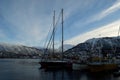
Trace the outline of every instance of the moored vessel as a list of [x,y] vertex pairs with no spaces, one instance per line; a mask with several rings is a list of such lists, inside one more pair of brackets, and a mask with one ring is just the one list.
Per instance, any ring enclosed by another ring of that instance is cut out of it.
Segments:
[[[54,60],[53,57],[53,55],[51,59],[46,58],[45,60],[43,56],[43,58],[39,63],[41,66],[41,68],[46,69],[72,69],[72,62],[68,61],[65,61],[63,58],[63,37],[64,39],[63,34],[63,8],[61,11],[62,16],[61,21],[62,19],[62,49],[61,53],[62,57],[61,55],[60,59]],[[55,13],[54,11],[53,22],[53,32],[52,33],[53,37],[52,35],[53,41],[53,54],[55,54],[54,51],[54,41],[55,27]]]
[[114,71],[118,69],[118,65],[114,63],[91,63],[89,64],[88,65],[88,70],[91,72],[101,72]]

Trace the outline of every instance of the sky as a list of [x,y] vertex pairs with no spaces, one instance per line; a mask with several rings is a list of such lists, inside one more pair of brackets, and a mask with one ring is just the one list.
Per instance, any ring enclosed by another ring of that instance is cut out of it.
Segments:
[[[5,43],[17,44],[29,46],[38,46],[43,47],[45,42],[46,42],[47,36],[49,37],[50,35],[49,30],[53,31],[52,30],[53,16],[53,12],[55,9],[56,23],[59,18],[59,12],[60,14],[62,7],[64,10],[64,44],[69,44],[76,45],[85,41],[88,39],[92,38],[105,37],[118,36],[118,34],[120,23],[120,0],[0,0],[0,42]],[[60,43],[60,37],[61,35],[60,30],[57,30],[55,36],[55,43],[56,45]],[[58,28],[56,29],[60,29],[61,23],[59,20],[57,27]]]

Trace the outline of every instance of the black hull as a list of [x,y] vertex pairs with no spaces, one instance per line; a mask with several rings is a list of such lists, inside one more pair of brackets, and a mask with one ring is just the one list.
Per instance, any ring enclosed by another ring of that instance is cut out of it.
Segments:
[[40,64],[42,69],[52,70],[50,69],[54,70],[53,69],[55,70],[60,69],[58,70],[62,69],[66,69],[69,70],[67,69],[71,70],[72,68],[72,63],[68,62],[61,62],[63,61],[57,62],[51,62],[53,61],[49,62],[46,62],[42,61],[44,62],[39,62],[39,64]]

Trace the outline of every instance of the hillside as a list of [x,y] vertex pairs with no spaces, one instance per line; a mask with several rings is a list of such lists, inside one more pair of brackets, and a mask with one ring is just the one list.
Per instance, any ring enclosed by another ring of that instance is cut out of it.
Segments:
[[42,52],[42,51],[38,49],[33,47],[29,47],[21,45],[15,45],[4,43],[0,43],[0,58],[39,58],[41,56]]
[[109,54],[113,56],[114,56],[118,57],[120,54],[119,55],[120,51],[120,37],[104,37],[102,38],[96,38],[90,39],[86,41],[83,43],[81,43],[74,47],[64,52],[65,57],[70,58],[72,58],[79,59],[79,58],[84,60],[90,57],[91,56],[107,56]]

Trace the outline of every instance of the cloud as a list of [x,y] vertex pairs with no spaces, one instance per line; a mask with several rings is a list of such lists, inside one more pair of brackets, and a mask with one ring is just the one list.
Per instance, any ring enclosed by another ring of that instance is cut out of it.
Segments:
[[0,31],[0,37],[1,39],[6,38],[6,34],[1,30]]
[[[79,0],[73,1],[74,0],[67,1],[61,0],[63,1],[56,0],[58,1],[51,1],[45,0],[47,1],[39,0],[16,0],[12,0],[7,3],[5,2],[1,4],[0,8],[1,12],[0,12],[7,22],[11,24],[12,25],[8,27],[16,34],[13,35],[15,39],[14,40],[15,43],[18,43],[28,45],[42,45],[39,43],[42,43],[43,44],[45,40],[44,40],[48,33],[49,29],[51,26],[52,22],[52,18],[53,10],[56,10],[57,14],[56,12],[57,15],[58,11],[59,13],[61,8],[65,8],[65,15],[63,16],[67,16],[64,19],[72,15],[72,12],[77,12],[79,8],[79,10],[80,10],[88,6],[89,2],[89,0],[86,0],[86,2],[82,1],[80,2]],[[82,5],[82,7],[79,6]],[[82,3],[83,2],[85,3]],[[50,6],[52,7],[49,7]]]
[[[101,11],[96,13],[97,14],[93,13],[94,14],[87,17],[87,18],[82,20],[80,19],[70,26],[79,27],[81,24],[81,26],[85,26],[90,24],[91,23],[95,23],[93,22],[99,21],[103,19],[109,15],[119,10],[120,10],[120,0],[117,0],[113,3],[115,4],[113,4],[109,7],[102,10],[103,11],[99,10]],[[91,7],[89,5],[91,4],[88,4],[88,7]],[[85,17],[87,15],[86,13]],[[93,2],[95,2],[94,0]],[[103,6],[102,4],[101,6]],[[92,7],[93,7],[93,6],[92,5]]]
[[104,18],[112,13],[113,13],[120,9],[120,0],[117,0],[112,6],[108,8],[103,10],[103,11],[98,14],[95,15],[90,18],[93,20],[90,20],[86,23],[89,23],[100,20]]
[[61,11],[59,10],[63,8],[65,13],[64,14],[64,20],[67,19],[72,16],[78,13],[80,13],[88,8],[90,8],[94,5],[90,5],[98,1],[94,0],[90,0],[92,1],[88,0],[57,0],[53,2],[54,4],[52,6],[53,10],[56,10],[57,13]]
[[40,0],[34,0],[36,1],[31,0],[27,1],[23,0],[13,0],[7,5],[3,5],[7,3],[6,2],[2,5],[0,7],[1,14],[4,18],[6,22],[6,24],[12,24],[7,26],[10,28],[7,28],[9,32],[7,33],[9,33],[11,29],[12,31],[16,33],[13,35],[15,39],[14,40],[15,44],[16,42],[20,43],[24,43],[26,45],[40,45],[39,43],[45,38],[47,34],[49,29],[51,26],[52,20],[52,16],[50,16],[52,12],[50,10],[50,14],[46,13],[46,6],[45,8],[42,4],[44,3]]
[[118,32],[120,24],[120,20],[119,20],[117,21],[116,21],[107,25],[103,26],[101,26],[101,27],[91,31],[85,33],[75,37],[69,40],[66,40],[65,43],[68,44],[72,44],[77,45],[75,44],[81,43],[91,38],[105,37],[118,36]]
[[[120,20],[118,20],[111,23],[107,23],[109,24],[105,26],[98,26],[100,27],[86,33],[84,33],[72,38],[73,39],[67,40],[66,39],[65,43],[70,44],[77,44],[81,42],[83,42],[88,39],[90,38],[97,37],[106,37],[107,36],[108,37],[113,36],[117,36],[118,28],[120,21]],[[99,13],[94,15],[90,17],[83,23],[81,24],[83,25],[87,25],[93,22],[101,20],[107,16],[119,10],[120,8],[120,0],[117,0],[113,5],[106,9],[105,9]],[[78,21],[71,26],[75,26],[73,27],[77,26],[81,25],[80,21]]]
[[[63,19],[66,19],[80,13],[79,11],[81,11],[81,12],[85,10],[89,7],[89,8],[91,7],[92,9],[93,5],[90,5],[96,2],[97,0],[62,0],[51,1],[47,0],[9,0],[5,1],[2,1],[0,4],[0,13],[4,18],[6,22],[6,24],[10,24],[8,29],[12,30],[11,32],[15,33],[14,35],[10,35],[14,37],[11,37],[11,41],[13,40],[13,42],[20,44],[31,45],[29,46],[36,45],[41,45],[43,44],[45,40],[44,40],[48,33],[49,29],[51,26],[52,22],[52,18],[53,10],[56,10],[56,13],[57,15],[59,11],[60,13],[60,9],[63,8],[65,9],[65,18]],[[120,6],[120,2],[118,1],[109,8],[104,10],[100,13],[93,16],[92,17],[91,21],[90,20],[83,23],[87,24],[101,19],[114,12],[118,10]],[[1,34],[0,36],[5,36],[7,37],[9,35],[6,35],[2,32],[0,32]],[[80,21],[75,21],[78,23],[70,23],[74,25],[75,25],[79,24]],[[10,32],[6,32],[9,33],[11,33]],[[12,38],[14,38],[14,41],[13,39]]]

